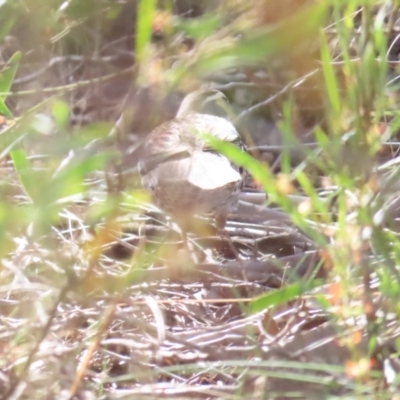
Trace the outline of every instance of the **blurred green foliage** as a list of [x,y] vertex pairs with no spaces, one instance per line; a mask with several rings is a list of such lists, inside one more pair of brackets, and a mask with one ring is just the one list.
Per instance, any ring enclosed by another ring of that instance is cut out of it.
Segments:
[[[79,105],[88,114],[102,102],[104,76],[120,76],[122,70],[129,68],[131,81],[120,84],[138,89],[150,88],[159,94],[176,87],[186,90],[217,75],[228,76],[232,71],[239,72],[254,90],[257,103],[260,90],[272,82],[277,86],[260,93],[265,97],[259,102],[276,97],[270,114],[276,114],[284,142],[300,146],[302,139],[294,127],[299,110],[317,104],[322,109],[312,131],[315,149],[306,150],[303,161],[293,164],[289,151],[284,151],[280,161],[280,174],[276,175],[270,165],[212,137],[206,138],[214,148],[248,170],[256,182],[268,195],[268,201],[286,212],[297,227],[308,235],[322,254],[320,266],[327,271],[326,286],[331,289],[339,286],[339,296],[318,295],[319,302],[343,326],[351,319],[364,318],[369,351],[361,357],[376,357],[380,336],[386,332],[388,313],[399,317],[400,244],[395,218],[386,212],[398,197],[398,162],[379,161],[389,146],[397,144],[400,125],[398,88],[387,85],[392,73],[398,79],[399,69],[388,62],[389,51],[399,7],[399,1],[348,0],[310,1],[292,13],[282,7],[282,15],[268,13],[268,6],[279,8],[278,2],[234,1],[209,2],[195,17],[176,12],[177,2],[82,0],[27,0],[0,2],[0,112],[9,122],[0,132],[0,257],[7,257],[17,246],[17,238],[25,235],[38,242],[66,223],[62,210],[79,207],[79,226],[94,226],[94,237],[86,247],[74,242],[91,268],[102,254],[103,247],[124,229],[117,218],[130,209],[140,210],[149,198],[138,189],[118,186],[120,176],[109,174],[110,167],[120,167],[118,154],[107,147],[110,131],[117,117],[115,111],[110,122],[93,119],[90,123],[70,122]],[[250,304],[253,312],[279,306],[323,286],[320,280],[297,282],[260,296]],[[154,261],[157,251],[145,256],[139,244],[127,275],[130,284],[143,275],[138,270]],[[64,268],[65,261],[54,240],[43,243]],[[386,314],[376,308],[373,298],[383,295]],[[106,51],[111,48],[130,55],[124,60]],[[314,90],[295,90],[309,79]],[[84,289],[91,290],[100,281],[87,279]],[[260,71],[271,77],[271,81],[262,82]],[[294,201],[292,195],[304,196],[304,202]],[[377,276],[379,280],[378,289],[370,284]],[[92,107],[84,107],[93,92]],[[49,98],[44,89],[56,89]],[[65,266],[65,275],[76,276]],[[43,262],[38,270],[42,272],[47,264]],[[331,192],[322,195],[327,186]],[[126,48],[117,48],[122,41]]]

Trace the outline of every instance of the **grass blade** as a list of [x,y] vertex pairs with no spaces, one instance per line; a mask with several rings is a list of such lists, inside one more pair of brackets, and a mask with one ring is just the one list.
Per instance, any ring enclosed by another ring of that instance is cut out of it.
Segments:
[[[0,93],[5,93],[9,92],[18,68],[19,62],[21,58],[22,54],[21,52],[16,52],[9,60],[4,68],[0,72]],[[5,103],[6,96],[0,94],[0,113],[7,117],[12,117],[12,113],[8,108]]]
[[142,62],[146,46],[150,43],[151,38],[152,34],[152,25],[154,17],[156,5],[156,0],[141,0],[138,7],[137,27],[136,34],[136,56],[138,61]]

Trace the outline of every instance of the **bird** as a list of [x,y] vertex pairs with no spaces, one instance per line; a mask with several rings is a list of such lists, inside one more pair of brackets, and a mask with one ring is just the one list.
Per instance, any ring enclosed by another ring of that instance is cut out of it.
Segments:
[[213,213],[218,231],[223,231],[229,212],[236,204],[244,181],[244,170],[233,163],[226,157],[209,146],[204,138],[205,134],[211,135],[221,140],[237,145],[244,152],[245,147],[239,134],[232,123],[222,117],[210,114],[219,107],[224,106],[227,101],[225,96],[221,91],[214,89],[199,89],[187,95],[182,102],[175,118],[160,125],[148,134],[143,145],[139,162],[139,170],[143,187],[151,193],[157,206],[172,216],[182,228],[195,214]]

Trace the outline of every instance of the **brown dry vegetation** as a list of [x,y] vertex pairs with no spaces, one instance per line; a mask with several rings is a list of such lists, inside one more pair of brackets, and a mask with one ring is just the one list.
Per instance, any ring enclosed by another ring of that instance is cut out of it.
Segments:
[[[0,135],[0,399],[212,399],[256,399],[395,398],[398,388],[400,269],[398,158],[399,145],[398,48],[400,26],[398,1],[359,0],[320,2],[313,0],[211,1],[11,0],[0,3],[0,111],[2,115]],[[207,234],[189,233],[193,253],[188,255],[176,224],[153,206],[140,186],[137,165],[142,140],[151,129],[174,116],[184,94],[203,85],[216,87],[225,93],[231,102],[231,119],[247,143],[251,158],[216,142],[215,146],[250,171],[238,208],[230,213],[225,236],[216,235],[212,220],[206,216]]]

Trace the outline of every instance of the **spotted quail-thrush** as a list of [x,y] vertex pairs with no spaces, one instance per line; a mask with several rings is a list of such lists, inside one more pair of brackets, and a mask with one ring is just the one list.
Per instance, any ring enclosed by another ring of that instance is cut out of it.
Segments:
[[172,215],[182,227],[194,214],[213,212],[216,219],[218,230],[224,228],[229,210],[236,204],[243,180],[243,174],[241,169],[230,162],[228,158],[210,148],[204,140],[204,134],[212,135],[221,140],[236,144],[243,149],[244,147],[240,137],[234,126],[226,119],[208,114],[204,110],[218,104],[226,99],[222,92],[212,89],[204,89],[193,92],[185,97],[174,119],[166,122],[154,129],[147,137],[143,147],[139,168],[142,179],[143,186],[152,192],[155,202],[159,207]]

